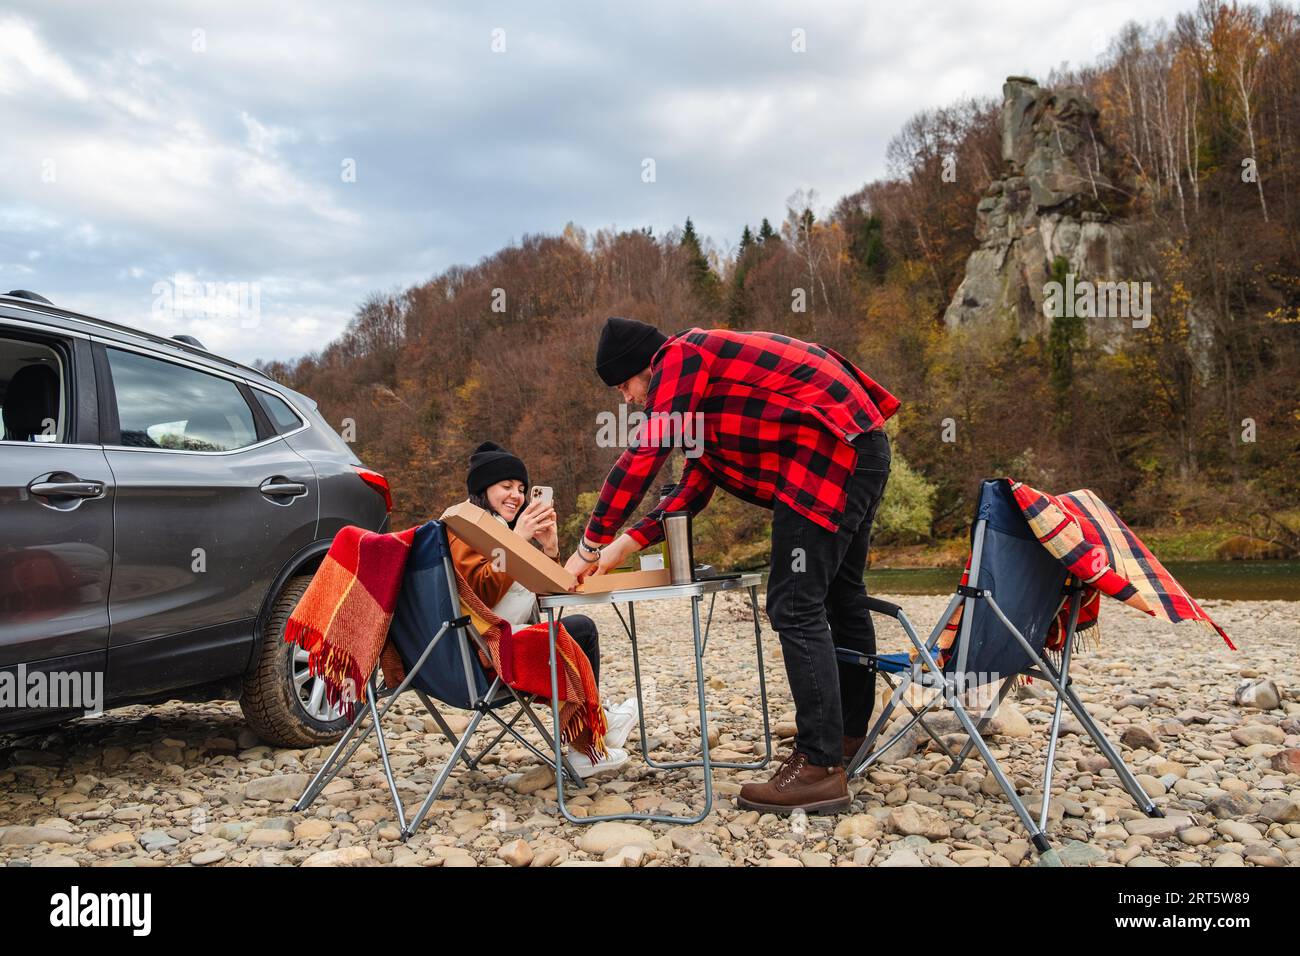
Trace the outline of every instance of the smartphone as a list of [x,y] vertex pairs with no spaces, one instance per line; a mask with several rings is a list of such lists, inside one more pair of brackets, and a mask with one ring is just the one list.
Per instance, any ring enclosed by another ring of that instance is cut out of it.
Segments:
[[548,507],[553,506],[553,488],[549,486],[533,486],[530,490],[530,502],[540,502],[543,506]]

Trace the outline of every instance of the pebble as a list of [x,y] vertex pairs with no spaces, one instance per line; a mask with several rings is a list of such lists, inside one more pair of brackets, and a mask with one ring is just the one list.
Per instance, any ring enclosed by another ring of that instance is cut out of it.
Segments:
[[585,829],[577,843],[579,849],[594,856],[603,855],[607,850],[628,845],[654,846],[655,834],[644,826],[620,821],[606,821],[591,825]]
[[517,839],[501,847],[496,855],[513,867],[522,867],[529,866],[534,858],[533,850],[524,839]]

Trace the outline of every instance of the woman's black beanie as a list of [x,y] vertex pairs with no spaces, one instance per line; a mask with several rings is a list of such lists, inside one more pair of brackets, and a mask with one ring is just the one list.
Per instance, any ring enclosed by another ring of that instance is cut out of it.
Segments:
[[498,482],[510,479],[521,480],[527,488],[530,484],[526,468],[522,460],[494,442],[486,441],[477,447],[470,457],[470,466],[467,478],[467,490],[472,495],[482,494],[486,488]]

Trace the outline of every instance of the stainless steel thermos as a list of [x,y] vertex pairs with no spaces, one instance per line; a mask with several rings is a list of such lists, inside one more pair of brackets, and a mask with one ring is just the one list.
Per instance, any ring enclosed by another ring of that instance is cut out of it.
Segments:
[[692,542],[691,515],[686,511],[664,513],[661,519],[665,543],[664,550],[670,573],[671,584],[684,584],[693,582],[694,563]]

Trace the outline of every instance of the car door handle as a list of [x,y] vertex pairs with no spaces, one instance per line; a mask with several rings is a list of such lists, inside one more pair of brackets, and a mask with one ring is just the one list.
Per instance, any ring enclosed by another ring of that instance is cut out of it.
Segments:
[[28,487],[31,494],[42,497],[59,497],[94,498],[102,496],[104,492],[104,483],[91,480],[66,480],[64,481],[42,481],[33,483]]
[[304,483],[292,482],[277,476],[266,480],[258,487],[261,493],[268,497],[294,497],[306,495],[309,491]]

